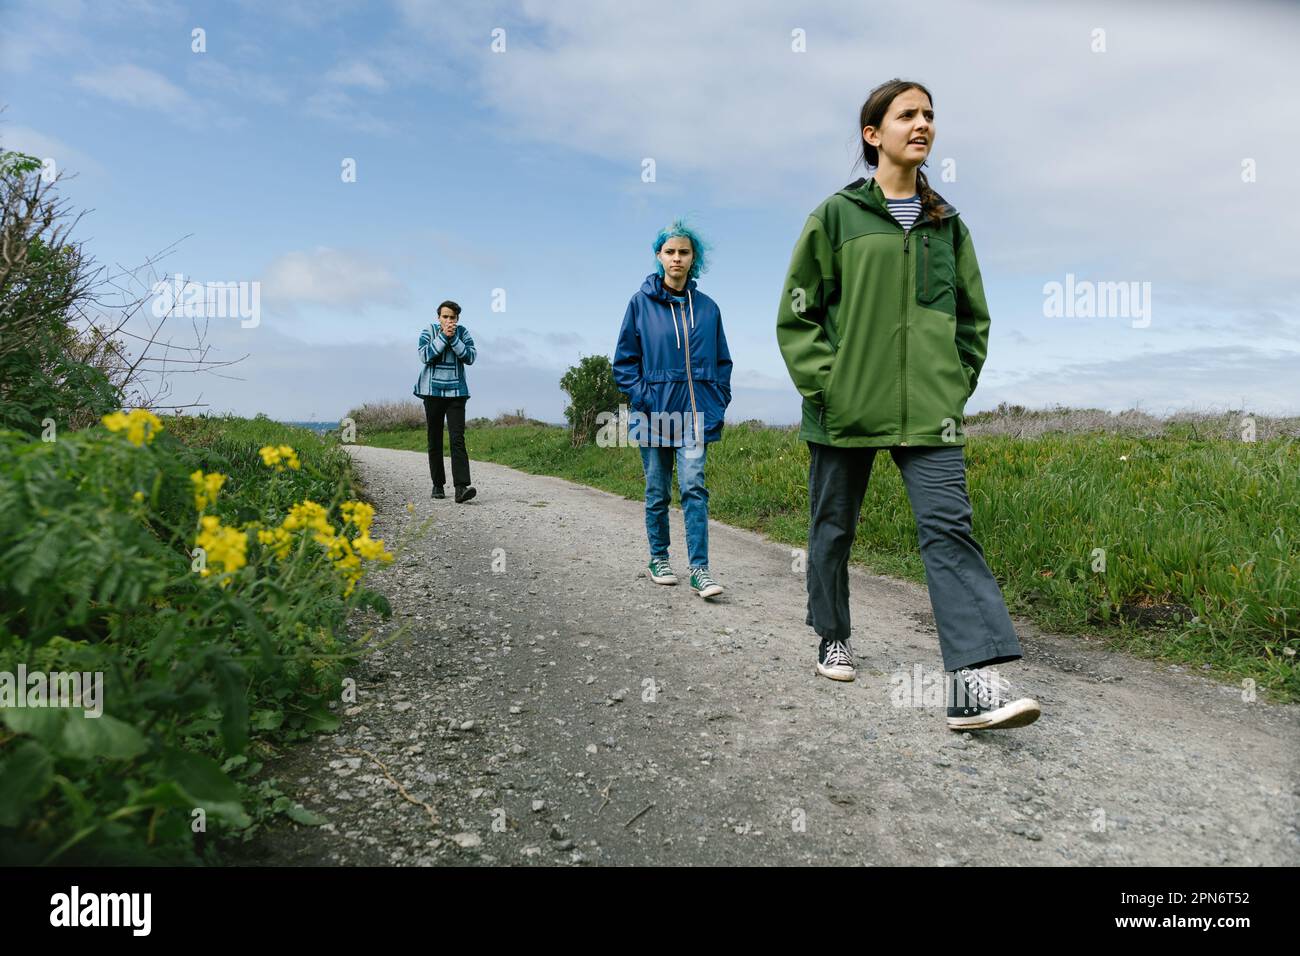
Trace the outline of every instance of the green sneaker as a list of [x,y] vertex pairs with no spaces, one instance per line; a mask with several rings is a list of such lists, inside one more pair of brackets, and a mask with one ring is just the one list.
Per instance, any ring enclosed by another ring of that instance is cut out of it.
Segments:
[[690,568],[690,583],[693,590],[702,598],[709,598],[721,594],[724,590],[710,576],[707,568]]
[[656,558],[652,557],[649,562],[648,567],[651,580],[658,584],[665,585],[674,585],[679,582],[666,558]]

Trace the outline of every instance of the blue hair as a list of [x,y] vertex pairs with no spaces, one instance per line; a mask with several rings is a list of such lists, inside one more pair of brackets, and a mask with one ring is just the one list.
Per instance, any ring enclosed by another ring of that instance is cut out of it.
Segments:
[[655,256],[656,268],[660,277],[664,276],[663,264],[656,258],[667,240],[679,237],[686,238],[691,242],[694,254],[688,277],[696,279],[709,268],[707,259],[711,246],[702,239],[694,229],[687,225],[684,219],[679,218],[674,220],[668,227],[661,229],[652,245]]

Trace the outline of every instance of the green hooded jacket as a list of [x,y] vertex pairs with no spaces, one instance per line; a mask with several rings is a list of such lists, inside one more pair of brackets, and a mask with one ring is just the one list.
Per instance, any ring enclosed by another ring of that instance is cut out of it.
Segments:
[[905,232],[888,210],[882,190],[874,179],[861,179],[830,196],[809,217],[792,253],[777,320],[777,340],[792,380],[804,399],[800,440],[842,447],[964,445],[964,405],[974,390],[986,355],[990,321],[972,240],[954,207],[943,201],[938,225],[924,214]]

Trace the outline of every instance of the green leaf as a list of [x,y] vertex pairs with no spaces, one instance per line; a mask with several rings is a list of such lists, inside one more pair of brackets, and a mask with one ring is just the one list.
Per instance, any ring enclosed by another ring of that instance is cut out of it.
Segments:
[[323,825],[328,822],[328,819],[313,812],[299,805],[294,805],[285,811],[286,815],[299,824],[310,826],[318,826]]
[[341,719],[327,708],[326,703],[318,698],[307,698],[304,702],[306,706],[294,708],[303,728],[309,732],[328,731],[336,730],[341,725]]
[[221,734],[227,750],[233,753],[241,753],[247,745],[249,724],[247,696],[245,688],[246,678],[244,671],[237,663],[225,658],[214,658],[212,664],[216,685],[218,702],[221,710]]
[[0,826],[16,827],[21,823],[29,807],[42,799],[52,786],[54,761],[50,754],[40,744],[33,741],[24,741],[0,767]]
[[146,751],[148,747],[146,740],[134,726],[107,715],[96,718],[87,717],[80,713],[70,713],[64,730],[61,751],[72,757],[87,759],[97,757],[128,760]]
[[278,729],[283,723],[284,715],[281,711],[270,709],[260,709],[253,712],[251,719],[251,725],[253,729],[261,731]]
[[63,541],[56,534],[48,534],[42,537],[22,568],[14,575],[13,582],[14,589],[23,595],[27,594],[34,583],[47,575],[54,568],[65,545]]
[[62,738],[64,722],[69,713],[66,709],[46,707],[32,708],[0,708],[0,718],[14,733],[29,735],[52,749],[57,749]]
[[247,763],[248,759],[246,755],[241,754],[230,757],[222,763],[221,768],[223,772],[228,774],[233,770]]
[[164,807],[192,808],[195,804],[194,798],[173,781],[162,781],[134,796],[131,803],[142,805]]
[[371,608],[380,614],[385,619],[391,618],[392,612],[390,603],[385,595],[368,589],[361,589],[357,597],[357,604],[359,608]]
[[202,807],[209,815],[221,817],[238,827],[246,827],[252,822],[242,808],[239,787],[223,773],[217,762],[203,755],[173,749],[167,751],[163,764],[164,771],[191,799],[190,807]]

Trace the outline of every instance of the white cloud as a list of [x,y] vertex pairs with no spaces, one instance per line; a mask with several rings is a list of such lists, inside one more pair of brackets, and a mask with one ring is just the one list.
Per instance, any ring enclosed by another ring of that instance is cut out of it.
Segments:
[[159,73],[131,64],[121,64],[116,66],[76,75],[73,81],[82,88],[114,101],[141,108],[180,112],[192,109],[193,104],[188,94]]
[[233,68],[219,61],[202,56],[194,57],[189,69],[189,77],[197,83],[219,92],[230,93],[260,102],[276,105],[286,104],[289,100],[289,91],[277,78],[265,72],[257,72],[244,68]]
[[[938,137],[929,168],[936,187],[963,212],[979,243],[982,265],[1028,274],[1090,273],[1097,279],[1234,280],[1243,296],[1255,280],[1300,280],[1300,248],[1287,234],[1261,243],[1260,223],[1280,223],[1278,211],[1300,206],[1300,179],[1290,175],[1290,157],[1300,151],[1300,127],[1278,121],[1291,112],[1290,91],[1300,85],[1294,50],[1300,10],[1279,4],[1239,4],[1228,19],[1214,5],[1187,3],[1172,22],[1166,9],[1095,0],[1084,12],[1071,5],[934,1],[921,8],[903,0],[873,4],[868,14],[856,0],[793,9],[786,1],[711,3],[692,10],[688,30],[673,17],[635,17],[598,0],[447,13],[443,5],[406,0],[398,8],[409,28],[459,58],[462,81],[501,118],[494,128],[504,140],[553,144],[607,160],[636,177],[642,157],[655,158],[659,183],[644,188],[662,190],[682,185],[721,204],[809,207],[860,174],[857,111],[870,88],[897,74],[922,80],[935,94]],[[488,54],[489,30],[498,24],[507,30],[507,52]],[[1258,183],[1241,182],[1241,160],[1258,161]],[[944,158],[957,160],[957,181],[937,182]],[[1107,53],[1091,52],[1091,30],[1106,29]],[[806,30],[807,53],[791,52],[791,30]],[[1242,70],[1271,79],[1242,86]]]
[[357,87],[374,92],[383,91],[388,85],[384,78],[372,67],[368,64],[360,61],[354,61],[347,64],[342,64],[329,71],[326,75],[326,81],[339,86],[350,87]]
[[[268,324],[242,331],[235,322],[210,326],[206,341],[211,347],[207,358],[216,361],[247,357],[222,371],[223,378],[212,374],[172,375],[169,405],[201,401],[213,412],[231,411],[249,417],[261,411],[280,419],[334,421],[365,401],[416,401],[411,392],[421,370],[414,340],[406,343],[362,341],[346,344],[311,343],[282,334]],[[532,417],[562,423],[565,398],[558,385],[561,373],[495,357],[466,371],[471,394],[468,415],[491,417],[523,407]]]
[[53,158],[58,172],[71,173],[88,173],[101,176],[107,172],[103,166],[88,155],[66,144],[60,140],[25,126],[12,126],[0,124],[0,143],[5,148],[33,155],[43,160]]
[[324,247],[318,247],[310,251],[293,251],[280,256],[267,267],[261,279],[263,300],[268,307],[292,314],[300,305],[314,305],[332,308],[362,311],[373,305],[406,305],[410,300],[409,288],[386,265],[361,252]]
[[395,130],[392,124],[359,105],[351,95],[344,90],[332,89],[318,92],[308,97],[303,104],[306,114],[344,126],[351,132],[358,132],[388,134]]
[[1238,409],[1266,414],[1293,414],[1300,405],[1300,351],[1268,351],[1236,345],[1224,345],[1165,351],[1151,349],[1119,360],[1067,363],[1053,370],[1018,374],[1000,369],[992,376],[983,376],[967,412],[990,408],[1003,401],[1034,407],[1049,407],[1057,403],[1116,411],[1139,406],[1150,414],[1163,415],[1180,410]]

